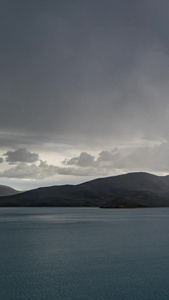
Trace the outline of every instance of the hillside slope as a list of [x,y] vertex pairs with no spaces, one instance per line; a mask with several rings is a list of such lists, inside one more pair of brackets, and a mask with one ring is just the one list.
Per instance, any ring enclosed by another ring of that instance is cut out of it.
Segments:
[[123,175],[97,179],[77,185],[70,185],[46,187],[41,188],[10,196],[0,197],[0,206],[68,206],[72,207],[81,206],[93,206],[98,207],[103,206],[107,203],[116,199],[116,207],[118,207],[117,198],[122,199],[127,197],[127,207],[130,207],[130,204],[134,199],[139,198],[139,206],[143,207],[148,206],[148,207],[161,206],[169,206],[169,176],[161,177],[146,173],[141,173],[131,173]]
[[18,193],[20,192],[8,186],[2,185],[0,185],[0,196],[6,196],[13,195]]

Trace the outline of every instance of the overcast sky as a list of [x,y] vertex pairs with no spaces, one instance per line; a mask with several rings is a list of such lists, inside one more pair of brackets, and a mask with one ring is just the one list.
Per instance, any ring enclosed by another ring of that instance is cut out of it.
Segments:
[[107,176],[136,171],[144,171],[162,175],[169,173],[169,36],[168,32],[169,24],[169,1],[165,0],[47,0],[0,0],[1,67],[0,72],[1,81],[0,98],[0,183],[21,189],[28,189],[40,186],[57,184],[74,183],[90,180],[91,178]]

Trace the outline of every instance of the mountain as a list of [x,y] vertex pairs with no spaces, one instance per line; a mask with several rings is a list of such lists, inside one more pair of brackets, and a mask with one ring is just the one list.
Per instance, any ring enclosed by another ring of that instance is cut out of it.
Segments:
[[122,175],[97,179],[77,185],[70,185],[46,187],[40,188],[9,196],[0,197],[0,207],[11,206],[48,206],[63,207],[61,206],[74,207],[87,206],[111,208],[116,207],[152,207],[169,206],[169,176],[158,176],[141,172],[131,173]]
[[128,196],[120,197],[118,197],[105,203],[102,206],[101,204],[101,208],[134,208],[153,207],[168,207],[169,205],[169,198],[162,196],[164,197],[161,197],[155,193],[148,191],[138,191]]
[[2,185],[0,185],[0,196],[6,196],[13,195],[18,193],[20,192],[8,186]]

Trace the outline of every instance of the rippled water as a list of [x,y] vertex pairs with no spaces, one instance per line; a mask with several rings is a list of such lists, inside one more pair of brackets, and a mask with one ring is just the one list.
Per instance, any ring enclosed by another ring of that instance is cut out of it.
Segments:
[[162,300],[169,299],[169,208],[143,209],[122,209],[118,210],[90,208],[0,208],[0,300],[34,300],[76,300],[80,299],[87,300],[128,300],[143,299]]

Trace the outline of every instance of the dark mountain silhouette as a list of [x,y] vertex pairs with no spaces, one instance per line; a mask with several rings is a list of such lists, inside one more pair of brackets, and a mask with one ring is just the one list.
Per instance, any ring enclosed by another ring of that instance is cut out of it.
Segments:
[[0,185],[0,196],[6,196],[13,195],[18,193],[20,192],[8,186],[2,185]]
[[46,187],[36,189],[10,196],[0,197],[0,206],[46,206],[65,207],[63,206],[72,207],[88,206],[109,208],[112,207],[160,207],[165,206],[169,207],[169,176],[158,176],[146,173],[131,173],[123,175],[97,179],[77,185],[70,185]]
[[120,197],[118,197],[116,198],[103,204],[101,207],[102,208],[128,208],[155,207],[167,207],[169,206],[169,202],[168,197],[161,197],[157,194],[153,192],[147,191],[138,191],[128,196]]

